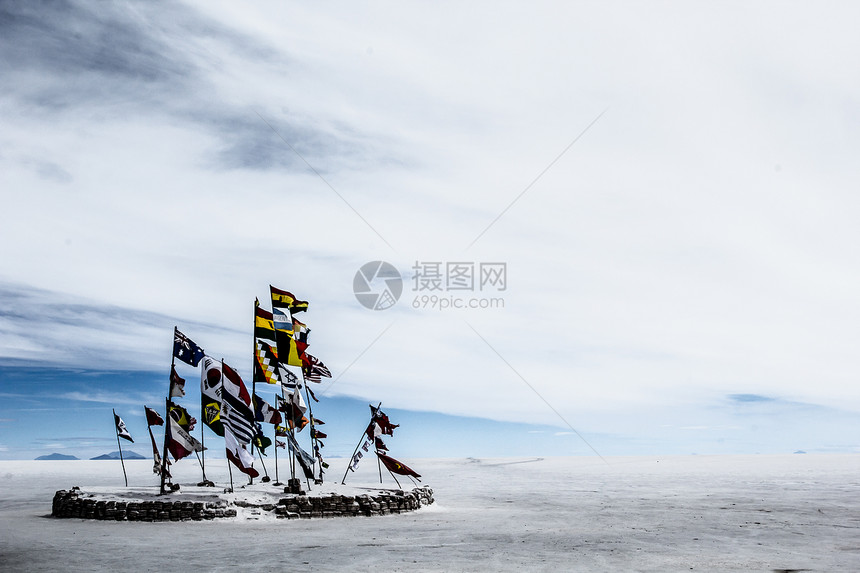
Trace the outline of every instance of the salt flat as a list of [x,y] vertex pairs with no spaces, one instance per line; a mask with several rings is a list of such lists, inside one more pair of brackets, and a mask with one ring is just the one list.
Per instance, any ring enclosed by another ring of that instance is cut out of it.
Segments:
[[[860,571],[860,455],[838,455],[720,456],[655,457],[567,458],[406,460],[435,491],[437,504],[414,512],[391,516],[309,520],[231,520],[175,523],[108,522],[49,518],[53,491],[72,487],[124,490],[118,461],[0,461],[0,571],[144,571],[187,570],[228,571],[251,565],[255,570],[296,569],[370,571],[684,571],[705,569],[711,571]],[[150,461],[126,462],[132,489],[156,485]],[[178,483],[191,485],[201,478],[197,462],[184,460],[173,468]],[[223,459],[207,462],[207,476],[223,486],[229,481]],[[372,488],[377,466],[368,463],[347,483]],[[330,476],[338,482],[347,460],[334,460]],[[238,491],[242,479],[234,472]]]

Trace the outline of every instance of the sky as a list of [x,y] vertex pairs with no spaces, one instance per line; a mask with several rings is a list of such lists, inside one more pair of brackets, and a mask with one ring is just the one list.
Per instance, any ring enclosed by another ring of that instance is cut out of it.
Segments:
[[[407,456],[580,455],[860,451],[860,227],[860,164],[860,79],[853,71],[860,44],[854,27],[860,8],[852,3],[754,2],[400,3],[237,3],[200,2],[4,2],[0,8],[0,119],[0,253],[0,458],[30,458],[53,451],[98,455],[115,441],[109,409],[125,412],[133,435],[145,435],[141,405],[162,403],[175,326],[249,379],[254,299],[267,303],[271,284],[309,301],[310,349],[335,375],[320,385],[320,408],[361,428],[368,403],[383,402],[412,431],[400,447]],[[195,369],[181,365],[191,410],[197,402]],[[330,455],[350,455],[352,438],[339,438]]]

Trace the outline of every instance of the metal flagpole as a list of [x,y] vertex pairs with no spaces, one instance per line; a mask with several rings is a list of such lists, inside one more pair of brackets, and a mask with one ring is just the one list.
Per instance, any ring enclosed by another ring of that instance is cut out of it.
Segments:
[[[168,396],[165,400],[165,430],[162,461],[160,487],[160,495],[166,494],[165,490],[166,468],[168,460],[168,441],[170,438],[170,421],[169,400],[172,383],[169,375],[169,385]],[[175,366],[175,352],[172,350],[171,369],[171,375]],[[175,346],[177,327],[174,325],[174,346]]]
[[119,437],[118,428],[116,423],[117,419],[114,408],[112,410],[114,417],[114,423],[117,440],[121,462],[123,470],[125,482],[125,486],[128,487],[128,484],[126,470],[124,464],[123,455]]
[[[207,485],[207,480],[205,472],[205,437],[204,426],[206,425],[203,419],[205,414],[201,410],[201,443],[202,451],[201,449],[202,463],[201,463],[203,478],[203,482],[204,486]],[[201,404],[202,406],[202,399]]]
[[392,471],[386,465],[386,468],[389,472],[392,477],[397,484],[399,489],[402,489],[402,487]]
[[[275,483],[272,485],[281,485],[279,481],[278,464],[278,458],[277,451],[278,447],[277,434],[277,429],[278,425],[274,423],[274,442],[275,472]],[[275,401],[277,404],[277,394]]]
[[[255,298],[254,309],[254,313],[252,333],[252,367],[251,371],[252,385],[252,403],[251,405],[254,416],[253,427],[256,432],[256,415],[256,405],[254,399],[256,378],[255,373],[257,345],[256,329],[257,313],[257,309],[259,306],[259,300]],[[251,455],[253,460],[255,442],[252,437],[251,444]],[[253,485],[253,477],[249,475],[249,484]]]

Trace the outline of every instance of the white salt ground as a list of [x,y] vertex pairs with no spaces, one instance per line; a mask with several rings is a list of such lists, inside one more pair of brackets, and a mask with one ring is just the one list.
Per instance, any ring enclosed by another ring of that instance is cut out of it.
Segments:
[[[0,461],[0,571],[234,571],[238,569],[330,571],[698,571],[860,571],[860,455],[784,455],[780,456],[699,456],[656,458],[568,458],[403,460],[424,475],[423,482],[434,488],[437,503],[415,512],[381,517],[304,520],[244,519],[172,523],[109,522],[48,518],[54,491],[79,485],[85,490],[126,495],[153,491],[157,486],[149,461],[126,462],[131,488],[124,488],[118,461]],[[376,464],[367,463],[348,479],[349,491],[372,491],[379,487]],[[185,494],[202,478],[195,460],[183,460],[173,468]],[[208,462],[206,474],[223,488],[229,481],[223,459]],[[240,489],[241,476],[235,471],[236,497],[257,495],[268,486]],[[334,460],[330,476],[339,482],[346,460]],[[315,495],[335,488],[328,485],[311,490]],[[396,487],[387,475],[385,487]]]

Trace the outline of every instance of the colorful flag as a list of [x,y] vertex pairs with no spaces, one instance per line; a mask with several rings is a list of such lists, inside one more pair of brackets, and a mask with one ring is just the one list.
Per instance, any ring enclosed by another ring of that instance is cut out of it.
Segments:
[[244,444],[239,443],[231,430],[230,424],[225,424],[224,428],[225,430],[224,436],[225,442],[226,455],[229,461],[233,463],[239,470],[253,478],[259,476],[259,472],[253,468],[254,459]]
[[277,342],[277,355],[280,361],[292,366],[303,366],[302,353],[306,346],[294,339],[292,327],[292,321],[289,316],[279,309],[273,309],[273,325],[275,332],[275,338]]
[[395,474],[411,476],[419,479],[421,476],[407,466],[385,454],[379,452],[375,452],[384,466],[385,465],[388,470]]
[[235,440],[242,445],[249,444],[255,435],[254,422],[254,414],[251,403],[251,397],[239,375],[225,363],[221,362],[223,375],[222,381],[223,389],[221,394],[222,402],[221,417],[225,427],[229,428]]
[[204,424],[218,436],[224,436],[224,430],[221,418],[222,368],[221,362],[206,355],[202,360],[201,371],[201,413]]
[[309,302],[299,300],[293,295],[290,292],[279,289],[270,285],[270,289],[272,300],[272,308],[278,308],[287,309],[292,313],[297,312],[306,311],[308,307]]
[[175,421],[181,427],[188,432],[192,432],[198,420],[192,416],[191,416],[185,408],[172,402],[168,402],[169,411],[168,412],[169,417]]
[[375,440],[375,446],[378,451],[389,451],[388,449],[382,440],[378,437],[376,437]]
[[329,369],[318,359],[308,353],[305,353],[306,360],[303,366],[304,379],[311,382],[320,383],[322,377],[332,378],[332,375]]
[[303,323],[294,317],[292,317],[294,337],[297,341],[307,344],[307,338],[309,334],[310,330],[307,325]]
[[270,439],[260,432],[255,435],[253,442],[262,455],[266,456],[265,449],[269,447],[272,443],[271,439]]
[[185,409],[171,402],[168,402],[168,411],[169,437],[167,445],[169,453],[178,461],[196,451],[203,451],[203,447],[201,443],[191,436],[190,432],[196,422],[194,418],[190,416]]
[[174,366],[171,366],[170,381],[170,388],[169,397],[184,397],[185,395],[184,384],[185,386],[185,380],[178,375],[176,371]]
[[265,310],[258,306],[260,302],[257,302],[257,306],[255,306],[255,326],[254,333],[255,337],[262,338],[273,341],[276,340],[272,313]]
[[173,356],[190,365],[196,367],[204,355],[204,351],[189,338],[175,328],[174,331],[174,341]]
[[287,447],[286,446],[286,443],[278,440],[276,440],[276,447],[283,448]]
[[279,363],[277,351],[264,341],[256,339],[256,357],[254,381],[263,383],[276,384],[281,383],[278,374],[278,369]]
[[144,406],[146,415],[147,425],[150,426],[154,425],[161,426],[165,423],[163,419],[158,412],[151,408]]
[[116,431],[118,436],[129,441],[133,443],[134,441],[131,436],[127,429],[123,420],[114,412],[115,423],[116,427]]
[[284,437],[287,435],[288,431],[286,427],[282,426],[277,426],[276,425],[275,430],[276,437]]
[[273,407],[259,396],[255,394],[254,396],[255,416],[255,420],[259,422],[263,422],[275,425],[279,425],[284,421],[279,411]]

